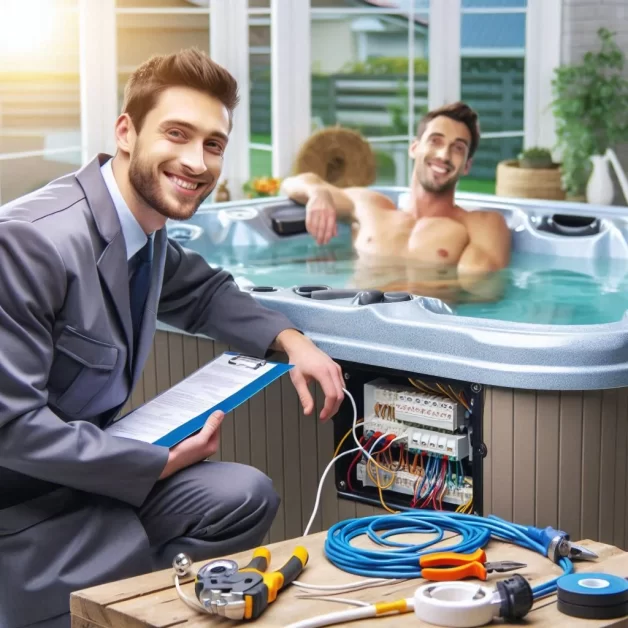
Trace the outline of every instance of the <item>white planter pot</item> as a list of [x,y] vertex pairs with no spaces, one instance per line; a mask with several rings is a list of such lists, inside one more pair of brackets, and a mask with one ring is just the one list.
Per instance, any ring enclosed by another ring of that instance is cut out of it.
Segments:
[[606,155],[594,155],[590,158],[593,165],[593,169],[591,174],[587,183],[586,193],[587,201],[592,204],[601,205],[610,205],[614,197],[614,187],[609,168],[609,161]]

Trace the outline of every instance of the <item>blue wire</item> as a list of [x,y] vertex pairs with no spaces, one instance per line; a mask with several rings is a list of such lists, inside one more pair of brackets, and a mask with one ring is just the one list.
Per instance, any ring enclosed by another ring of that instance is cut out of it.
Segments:
[[[545,556],[545,547],[530,537],[527,526],[511,523],[493,515],[484,518],[462,513],[446,513],[428,510],[406,509],[398,514],[344,520],[329,528],[325,545],[326,555],[333,564],[344,571],[361,576],[379,578],[421,578],[421,570],[418,559],[422,556],[443,551],[442,547],[431,547],[444,538],[445,531],[453,532],[462,538],[458,544],[446,547],[446,552],[471,553],[487,545],[491,537],[503,541],[512,543]],[[428,541],[417,544],[390,541],[389,537],[408,533],[420,533],[434,535]],[[532,588],[535,600],[547,596],[556,591],[558,577]],[[386,550],[360,548],[351,544],[352,540],[364,534],[378,545],[395,548]],[[560,577],[573,572],[573,562],[563,557],[558,563],[564,572]]]

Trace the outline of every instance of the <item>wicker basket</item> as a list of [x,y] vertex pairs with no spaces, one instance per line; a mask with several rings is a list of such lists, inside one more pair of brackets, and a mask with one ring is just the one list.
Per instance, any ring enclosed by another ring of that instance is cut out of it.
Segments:
[[518,160],[507,160],[498,163],[496,174],[496,195],[505,197],[532,198],[556,200],[565,200],[565,192],[561,186],[561,176],[560,165],[556,164],[551,168],[520,168]]
[[316,132],[305,141],[298,154],[293,168],[294,174],[309,172],[317,174],[324,180],[340,188],[355,186],[368,186],[376,180],[376,163],[374,154],[369,143],[356,131],[336,126],[327,128]]

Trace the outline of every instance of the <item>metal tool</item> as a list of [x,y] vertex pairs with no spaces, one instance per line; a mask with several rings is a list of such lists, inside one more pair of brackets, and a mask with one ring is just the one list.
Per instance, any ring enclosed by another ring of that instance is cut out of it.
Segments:
[[568,558],[572,560],[582,560],[593,561],[598,558],[597,554],[590,550],[581,546],[571,543],[569,534],[563,531],[557,530],[549,526],[543,529],[532,527],[527,528],[528,535],[535,541],[541,544],[545,548],[546,556],[555,563],[558,563],[561,558]]
[[228,576],[237,572],[239,568],[237,562],[229,559],[216,559],[202,566],[197,575],[197,578],[209,578],[219,576]]
[[487,562],[487,558],[484,550],[480,548],[469,554],[464,554],[456,552],[440,552],[421,556],[419,563],[421,567],[421,578],[432,581],[447,581],[460,580],[466,578],[475,578],[485,581],[491,572],[502,573],[518,569],[528,566],[523,563],[511,561]]
[[[205,569],[205,567],[211,567],[212,563],[202,567],[196,575],[195,584],[195,594],[200,604],[206,612],[235,620],[255,619],[261,615],[270,603],[274,602],[279,592],[299,577],[308,560],[308,551],[304,548],[298,545],[288,561],[278,571],[266,572],[271,558],[269,550],[263,547],[256,549],[250,562],[244,567],[231,573],[228,568],[216,574],[215,569]],[[212,561],[217,562],[232,562],[230,561]]]

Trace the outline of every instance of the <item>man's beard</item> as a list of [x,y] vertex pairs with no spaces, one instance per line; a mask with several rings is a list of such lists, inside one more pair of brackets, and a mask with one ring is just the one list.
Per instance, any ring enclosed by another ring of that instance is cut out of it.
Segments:
[[438,183],[429,180],[429,174],[430,169],[429,165],[424,164],[424,169],[419,174],[419,181],[422,187],[427,191],[431,193],[445,193],[455,188],[459,179],[459,173],[455,173],[448,179],[442,183]]
[[187,220],[195,214],[201,204],[213,190],[213,186],[208,187],[207,191],[195,201],[189,200],[184,200],[174,206],[173,202],[169,202],[162,190],[159,179],[160,175],[152,170],[142,159],[140,150],[130,159],[129,172],[129,179],[132,186],[145,203],[164,217],[175,220]]

